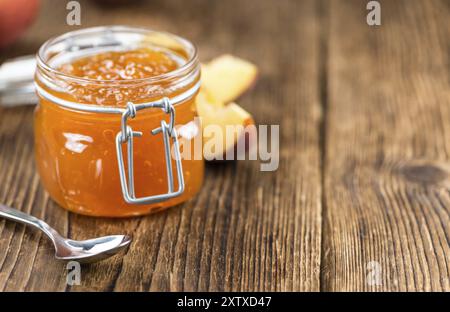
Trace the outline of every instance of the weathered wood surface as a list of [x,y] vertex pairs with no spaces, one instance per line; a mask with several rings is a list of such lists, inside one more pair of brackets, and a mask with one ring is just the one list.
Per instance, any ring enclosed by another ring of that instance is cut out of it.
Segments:
[[[323,226],[322,288],[328,290],[450,290],[450,221],[449,170],[450,142],[449,21],[448,1],[382,1],[382,24],[377,30],[362,24],[359,15],[365,9],[360,0],[350,1],[331,1],[330,8],[327,74],[328,80],[325,127],[325,146]],[[378,269],[381,274],[381,286],[371,286],[367,277]]]
[[[53,260],[52,246],[41,234],[11,222],[0,221],[0,290],[55,290],[59,291],[106,290],[295,290],[450,290],[450,208],[449,157],[450,150],[449,37],[449,1],[382,1],[382,26],[370,28],[366,23],[366,1],[349,0],[321,1],[207,1],[199,0],[186,2],[157,0],[110,10],[82,0],[82,26],[117,24],[140,25],[177,33],[198,43],[203,61],[227,51],[252,60],[261,68],[260,80],[253,90],[239,101],[262,124],[281,125],[280,168],[275,173],[260,172],[258,163],[251,161],[208,165],[204,187],[199,196],[184,205],[148,217],[121,220],[95,219],[67,213],[50,200],[40,185],[33,164],[32,108],[0,109],[0,201],[42,218],[63,233],[76,239],[121,232],[132,234],[135,240],[125,255],[82,268],[81,286],[67,287],[65,264]],[[40,18],[20,42],[0,54],[0,59],[33,52],[50,36],[73,29],[65,24],[65,1],[44,1]],[[381,285],[371,285],[368,274],[376,268],[380,266]]]

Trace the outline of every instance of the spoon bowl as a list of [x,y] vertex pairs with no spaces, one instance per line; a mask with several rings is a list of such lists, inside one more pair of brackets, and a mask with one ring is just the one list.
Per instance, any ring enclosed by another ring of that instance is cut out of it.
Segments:
[[131,237],[127,235],[110,235],[87,240],[77,241],[78,240],[65,239],[55,244],[56,251],[55,256],[58,259],[68,261],[76,261],[84,263],[96,262],[110,257],[124,249],[131,243]]

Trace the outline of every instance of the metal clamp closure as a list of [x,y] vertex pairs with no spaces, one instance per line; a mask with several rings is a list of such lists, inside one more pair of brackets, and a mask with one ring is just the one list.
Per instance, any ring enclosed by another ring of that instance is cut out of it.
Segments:
[[[116,148],[120,178],[122,191],[125,201],[130,204],[151,204],[161,202],[178,196],[183,193],[185,188],[178,137],[174,124],[175,120],[175,110],[169,99],[166,97],[160,101],[152,103],[152,105],[138,106],[129,101],[126,110],[122,113],[121,126],[121,130],[116,137]],[[151,107],[160,108],[171,117],[168,124],[165,120],[161,120],[160,127],[156,128],[151,131],[152,135],[163,134],[164,148],[168,185],[168,193],[138,198],[135,197],[134,177],[133,154],[133,141],[135,137],[141,137],[144,133],[134,131],[131,127],[127,125],[128,118],[135,118],[138,110]],[[171,155],[171,138],[174,146],[174,153],[178,184],[178,189],[174,192],[174,179]],[[125,170],[122,145],[127,143],[128,173],[128,179]]]

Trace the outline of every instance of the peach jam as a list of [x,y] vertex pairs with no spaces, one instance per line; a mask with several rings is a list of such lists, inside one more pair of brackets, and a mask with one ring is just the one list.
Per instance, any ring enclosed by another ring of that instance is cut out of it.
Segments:
[[[199,64],[195,47],[190,42],[171,34],[136,28],[111,26],[86,29],[68,33],[48,41],[42,46],[37,55],[38,65],[35,77],[39,103],[35,111],[34,125],[36,162],[41,181],[53,200],[70,211],[91,216],[120,217],[148,214],[183,202],[194,196],[202,185],[204,168],[203,159],[199,158],[193,143],[197,136],[201,135],[200,125],[196,121],[195,99],[199,86]],[[183,158],[179,154],[179,148],[191,145],[189,152],[183,151]]]

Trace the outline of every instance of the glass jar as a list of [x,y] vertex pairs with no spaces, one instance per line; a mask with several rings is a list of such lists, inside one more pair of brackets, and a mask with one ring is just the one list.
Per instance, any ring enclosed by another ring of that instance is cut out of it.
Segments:
[[[37,68],[35,80],[39,103],[35,111],[34,124],[36,163],[43,185],[57,203],[70,211],[91,216],[120,217],[148,214],[186,201],[198,192],[203,182],[204,163],[198,145],[194,143],[201,134],[200,126],[196,119],[195,99],[200,85],[200,71],[196,48],[189,41],[171,34],[144,29],[118,26],[92,28],[71,32],[49,40],[40,49],[37,55]],[[152,77],[127,80],[101,80],[77,77],[58,70],[59,66],[85,56],[93,55],[106,51],[129,51],[147,46],[168,54],[180,64],[175,70]],[[190,147],[181,157],[180,148]]]

